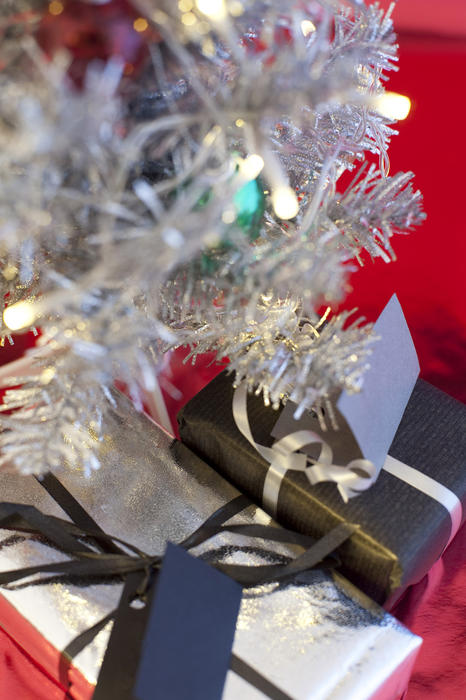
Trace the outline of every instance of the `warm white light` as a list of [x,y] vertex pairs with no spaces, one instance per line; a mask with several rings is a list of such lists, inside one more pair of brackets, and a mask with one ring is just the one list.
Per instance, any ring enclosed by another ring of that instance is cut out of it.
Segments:
[[167,23],[168,19],[168,16],[163,12],[159,10],[154,10],[151,16],[154,22],[157,24],[163,25]]
[[278,218],[286,220],[294,218],[297,214],[299,210],[299,205],[297,197],[294,191],[288,186],[280,186],[273,190],[271,198],[274,211]]
[[304,36],[305,37],[306,37],[310,34],[316,30],[316,27],[312,21],[308,20],[302,20],[301,23],[301,30]]
[[215,54],[216,50],[215,45],[211,38],[209,37],[208,37],[203,41],[202,46],[202,51],[205,56],[209,57],[213,57]]
[[221,20],[225,18],[226,14],[226,9],[224,0],[196,0],[196,3],[198,10],[213,20]]
[[192,26],[196,24],[197,20],[197,18],[195,14],[191,12],[187,12],[187,13],[182,14],[181,19],[182,23],[186,26]]
[[3,320],[6,326],[11,330],[18,330],[30,326],[35,321],[36,315],[33,304],[29,302],[23,301],[15,304],[5,309],[3,315]]
[[136,19],[135,19],[133,23],[133,27],[136,32],[142,33],[147,30],[148,26],[148,21],[144,18],[140,17]]
[[64,6],[62,2],[57,1],[53,0],[55,1],[50,2],[48,7],[49,13],[55,16],[56,16],[60,15],[63,11],[64,10]]
[[207,147],[212,145],[220,133],[221,132],[221,128],[219,125],[215,125],[204,137],[203,141],[204,143]]
[[228,209],[223,212],[222,217],[222,221],[226,224],[231,224],[235,221],[236,217],[236,211],[232,209]]
[[7,264],[2,271],[2,275],[6,280],[11,281],[16,276],[18,272],[18,269],[15,265],[11,264]]
[[46,367],[41,373],[39,379],[42,385],[48,385],[55,375],[56,371],[53,367]]
[[253,180],[259,175],[262,170],[264,166],[264,162],[261,156],[257,154],[253,154],[240,161],[239,169],[241,174],[245,179],[249,180]]
[[408,116],[411,106],[411,100],[406,96],[392,92],[388,92],[375,97],[373,101],[374,109],[379,112],[383,116],[392,120],[403,120]]
[[244,8],[242,3],[238,0],[233,0],[229,3],[228,8],[229,12],[233,17],[237,17],[241,16],[244,12]]

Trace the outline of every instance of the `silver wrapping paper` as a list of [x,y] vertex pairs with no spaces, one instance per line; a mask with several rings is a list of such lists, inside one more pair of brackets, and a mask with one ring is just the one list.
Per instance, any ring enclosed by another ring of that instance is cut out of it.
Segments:
[[[244,591],[234,644],[234,653],[295,699],[365,700],[371,698],[395,700],[404,690],[421,641],[341,577],[316,570],[301,575],[288,584],[269,584]],[[162,553],[167,540],[180,541],[199,526],[215,510],[238,494],[235,488],[197,458],[176,458],[171,447],[171,439],[146,417],[136,412],[124,397],[118,396],[116,411],[110,416],[105,437],[100,449],[102,466],[87,479],[78,471],[59,475],[61,480],[106,532],[122,538],[150,553]],[[116,606],[121,592],[121,584],[79,586],[60,583],[25,586],[23,582],[0,591],[56,649],[62,649],[80,632],[91,626]],[[0,568],[7,570],[55,560],[64,556],[34,538],[0,530]],[[286,546],[259,541],[252,542],[223,534],[217,537],[214,544],[217,554],[230,562],[255,564],[276,561],[290,553]],[[31,504],[44,512],[67,518],[62,510],[33,478],[7,474],[0,479],[0,500]],[[95,683],[111,629],[111,622],[75,660],[75,665],[90,683]],[[263,694],[229,671],[223,696],[227,700],[264,698]],[[252,506],[235,518],[235,522],[269,524],[271,519],[258,508]]]

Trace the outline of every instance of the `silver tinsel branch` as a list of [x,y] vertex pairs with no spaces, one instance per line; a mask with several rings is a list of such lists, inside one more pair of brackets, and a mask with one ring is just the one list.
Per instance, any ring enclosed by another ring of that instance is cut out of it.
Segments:
[[72,362],[69,357],[52,360],[53,364],[45,367],[38,376],[20,378],[21,388],[7,392],[0,411],[14,410],[13,414],[1,417],[3,432],[1,436],[2,453],[0,460],[0,468],[7,470],[13,466],[25,474],[40,474],[64,466],[82,469],[87,475],[90,469],[100,466],[94,454],[97,442],[103,440],[101,411],[98,407],[102,402],[101,391],[95,379],[95,373],[88,364],[75,355]]
[[[390,14],[359,0],[198,0],[190,4],[158,0],[132,0],[141,15],[134,26],[147,36],[147,62],[136,78],[125,77],[125,63],[118,57],[90,63],[79,87],[69,78],[72,58],[61,51],[47,58],[35,39],[43,3],[23,0],[20,14],[7,2],[0,12],[0,169],[0,278],[6,307],[1,334],[2,343],[14,330],[40,327],[46,354],[20,388],[7,391],[0,438],[1,466],[39,473],[66,463],[86,469],[97,467],[93,447],[105,434],[105,410],[115,378],[125,382],[135,403],[141,407],[140,387],[152,389],[165,351],[178,345],[190,345],[192,356],[210,349],[230,358],[230,369],[274,405],[289,397],[304,411],[336,389],[359,391],[370,358],[371,330],[341,314],[322,319],[318,311],[344,298],[351,264],[366,252],[373,258],[393,259],[391,237],[422,222],[421,195],[412,189],[410,173],[389,176],[387,150],[396,118],[386,109],[384,81],[398,58]],[[354,171],[353,183],[339,192],[339,180],[346,171]]]

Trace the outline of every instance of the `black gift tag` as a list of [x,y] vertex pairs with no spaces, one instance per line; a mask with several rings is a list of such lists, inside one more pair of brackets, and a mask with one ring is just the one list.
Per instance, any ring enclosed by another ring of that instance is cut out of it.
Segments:
[[154,591],[154,587],[150,588],[145,598],[145,605],[138,597],[138,589],[143,586],[146,579],[146,573],[139,571],[128,575],[125,584],[115,618],[109,641],[93,696],[93,700],[133,700],[133,692],[134,682],[138,668],[145,631]]
[[138,591],[143,583],[145,574],[140,572],[128,576],[94,695],[94,700],[204,700],[217,700],[221,698],[226,675],[230,664],[231,653],[242,594],[242,587],[230,578],[198,559],[190,555],[181,547],[169,543],[157,581],[150,587],[145,597],[145,605],[138,597]]
[[136,700],[151,700],[158,698],[165,700],[216,700],[221,698],[226,675],[230,662],[231,652],[242,593],[242,588],[235,582],[198,559],[190,555],[183,549],[169,543],[166,552],[148,622],[134,693]]

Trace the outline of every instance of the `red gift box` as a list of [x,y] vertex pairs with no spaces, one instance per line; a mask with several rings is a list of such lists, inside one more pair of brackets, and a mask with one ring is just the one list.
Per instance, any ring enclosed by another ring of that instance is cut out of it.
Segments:
[[79,671],[66,663],[68,676],[72,683],[70,691],[61,683],[57,671],[60,667],[61,654],[38,631],[32,624],[21,615],[4,597],[0,595],[0,699],[8,700],[91,700],[94,689],[86,680]]

